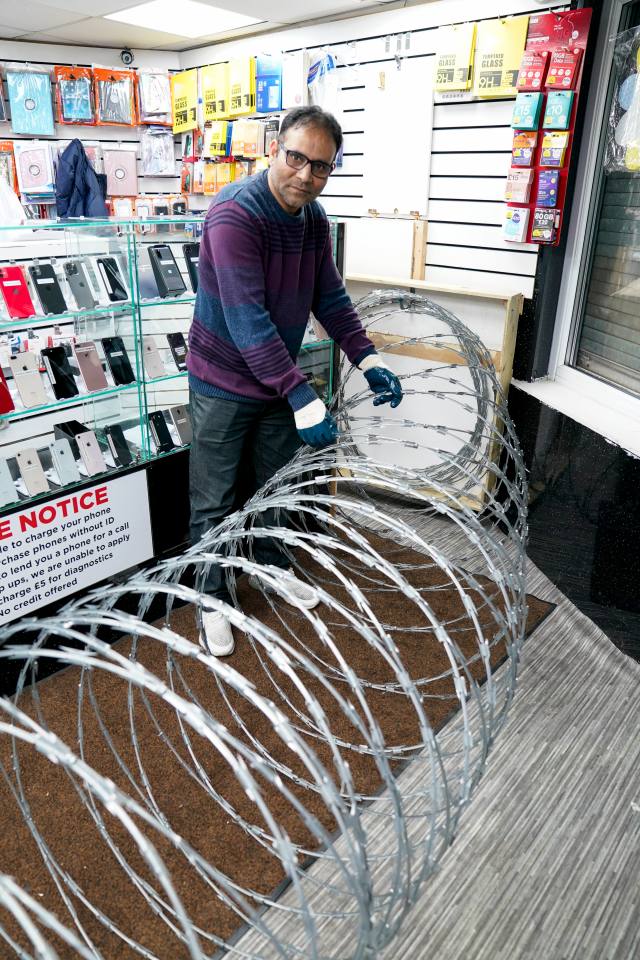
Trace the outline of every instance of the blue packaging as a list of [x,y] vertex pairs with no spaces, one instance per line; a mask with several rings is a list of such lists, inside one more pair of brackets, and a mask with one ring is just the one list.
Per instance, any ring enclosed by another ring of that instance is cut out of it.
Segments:
[[256,57],[256,110],[260,113],[274,112],[282,109],[282,60],[278,57],[264,54]]
[[536,205],[539,207],[548,207],[552,208],[556,206],[558,197],[559,179],[559,173],[555,170],[541,170],[538,175],[538,183]]
[[49,74],[29,71],[6,71],[6,76],[11,112],[11,126],[14,133],[36,136],[53,136],[55,132],[51,92],[51,83]]

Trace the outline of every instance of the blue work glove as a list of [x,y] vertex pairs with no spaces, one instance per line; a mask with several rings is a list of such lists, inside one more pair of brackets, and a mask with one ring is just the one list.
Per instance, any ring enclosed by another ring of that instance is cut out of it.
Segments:
[[369,354],[359,365],[371,389],[376,395],[372,405],[377,406],[389,402],[392,408],[396,408],[402,400],[403,392],[399,379],[384,363],[377,354]]
[[320,399],[317,398],[293,412],[297,431],[304,443],[316,449],[329,445],[335,441],[339,432],[336,422]]

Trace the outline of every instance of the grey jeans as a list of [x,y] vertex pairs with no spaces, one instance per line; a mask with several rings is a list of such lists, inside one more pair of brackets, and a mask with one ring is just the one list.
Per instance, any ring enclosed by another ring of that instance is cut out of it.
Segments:
[[[193,428],[193,437],[190,453],[190,474],[191,542],[195,545],[205,533],[238,507],[290,460],[301,444],[295,425],[293,413],[287,400],[261,401],[236,401],[206,396],[190,391],[190,410]],[[274,540],[258,537],[253,552],[256,561],[287,568],[289,561]],[[220,599],[229,601],[224,572],[213,564],[199,588]],[[265,513],[260,525],[271,525],[277,520]],[[279,517],[278,526],[285,522]]]

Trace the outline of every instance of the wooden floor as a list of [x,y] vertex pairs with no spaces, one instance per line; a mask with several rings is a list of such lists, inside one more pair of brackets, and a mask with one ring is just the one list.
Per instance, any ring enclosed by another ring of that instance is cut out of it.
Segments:
[[[429,881],[393,943],[380,956],[382,960],[570,960],[637,960],[640,948],[640,665],[624,655],[531,564],[527,591],[557,604],[557,608],[525,643],[515,702],[490,756],[485,775],[461,820],[456,842],[444,855],[439,872]],[[328,923],[321,928],[322,955],[344,958],[353,955],[348,945],[336,939],[336,930]],[[236,946],[250,948],[255,935],[247,934]]]

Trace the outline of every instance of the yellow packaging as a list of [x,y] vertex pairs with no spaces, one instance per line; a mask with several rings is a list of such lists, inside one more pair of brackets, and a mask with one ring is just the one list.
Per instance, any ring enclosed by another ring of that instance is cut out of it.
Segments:
[[229,113],[232,117],[254,113],[256,109],[256,62],[254,57],[232,59],[229,64],[229,90],[230,104]]
[[437,92],[467,90],[471,89],[476,35],[476,23],[467,23],[455,25],[439,27],[436,40],[435,74],[434,87]]
[[204,121],[209,123],[229,116],[229,65],[225,62],[204,67],[200,69],[200,79]]
[[174,134],[185,132],[197,128],[198,124],[197,114],[198,98],[198,73],[197,68],[171,75],[171,92],[173,127]]
[[216,194],[225,186],[235,180],[235,164],[223,162],[216,164]]
[[218,165],[214,162],[207,162],[204,164],[203,179],[203,191],[204,195],[215,195],[217,184],[217,169]]
[[205,130],[205,139],[203,153],[204,157],[226,156],[227,150],[227,136],[229,123],[225,120],[220,120],[212,122]]
[[476,97],[487,98],[515,96],[517,92],[517,78],[527,36],[529,16],[482,21],[478,26],[477,31],[473,92]]
[[264,124],[258,120],[244,120],[245,127],[244,138],[244,149],[243,156],[252,158],[264,155],[265,131]]

